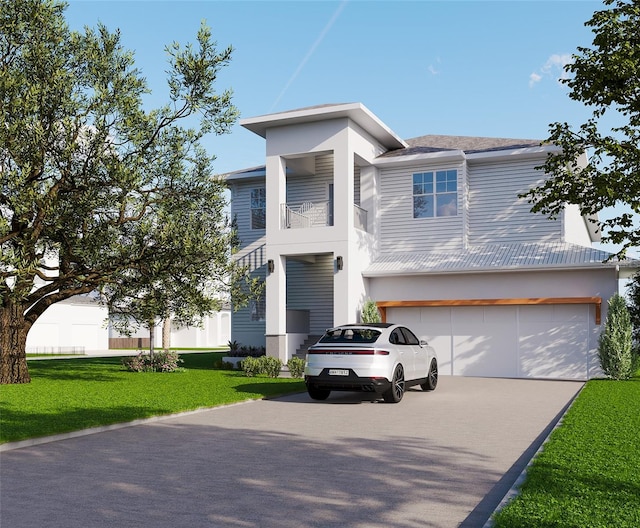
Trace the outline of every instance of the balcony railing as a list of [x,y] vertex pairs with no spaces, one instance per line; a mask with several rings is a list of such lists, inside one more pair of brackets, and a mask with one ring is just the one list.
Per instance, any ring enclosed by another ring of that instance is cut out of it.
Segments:
[[[321,202],[287,203],[281,204],[281,225],[282,229],[290,229],[320,227],[329,226],[333,225],[333,213],[331,205],[329,201]],[[355,227],[365,231],[367,230],[367,211],[354,204],[354,223]]]
[[330,225],[329,220],[329,201],[317,203],[309,202],[297,203],[289,203],[281,204],[281,224],[283,229],[307,228],[312,227],[320,227]]

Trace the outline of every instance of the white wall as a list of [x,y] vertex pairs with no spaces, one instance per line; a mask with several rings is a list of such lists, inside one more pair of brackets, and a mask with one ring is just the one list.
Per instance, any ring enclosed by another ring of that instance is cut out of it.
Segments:
[[44,349],[48,352],[64,352],[67,348],[79,347],[87,353],[108,349],[108,330],[106,326],[106,321],[108,314],[106,307],[88,301],[84,298],[73,298],[50,306],[32,327],[27,337],[27,352],[33,352]]

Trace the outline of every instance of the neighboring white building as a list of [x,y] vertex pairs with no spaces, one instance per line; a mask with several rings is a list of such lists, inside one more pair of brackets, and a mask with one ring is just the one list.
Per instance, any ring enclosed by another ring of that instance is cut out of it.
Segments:
[[358,321],[363,304],[369,297],[377,302],[387,320],[406,324],[437,349],[441,374],[480,376],[586,379],[599,373],[596,348],[609,297],[617,291],[618,280],[632,274],[639,262],[603,262],[609,254],[589,247],[599,238],[588,218],[581,218],[576,207],[568,207],[557,221],[530,212],[530,204],[517,196],[542,182],[545,174],[535,169],[554,148],[533,140],[438,136],[424,136],[404,141],[360,103],[313,107],[241,120],[242,126],[266,139],[266,166],[231,173],[226,176],[231,192],[231,210],[243,245],[236,257],[266,281],[266,298],[232,314],[232,339],[246,345],[266,345],[268,354],[286,361],[329,326]]
[[27,338],[26,349],[27,353],[61,353],[94,354],[108,349],[108,340],[109,334],[107,326],[108,311],[106,307],[98,303],[89,296],[76,296],[52,305],[40,316],[29,332]]
[[[200,326],[179,327],[172,323],[171,327],[170,346],[174,348],[213,348],[227,345],[230,340],[231,317],[229,308],[225,307],[220,312],[215,312],[204,318]],[[145,328],[140,328],[129,336],[123,335],[110,326],[109,331],[109,348],[149,348],[149,331]],[[154,328],[154,348],[162,348],[162,322]]]

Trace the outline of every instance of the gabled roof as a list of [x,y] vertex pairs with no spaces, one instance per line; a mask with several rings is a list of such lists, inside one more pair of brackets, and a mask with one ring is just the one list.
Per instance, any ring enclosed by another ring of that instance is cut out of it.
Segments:
[[617,266],[631,270],[640,269],[640,261],[636,260],[614,261],[604,262],[612,254],[598,249],[561,242],[520,243],[473,246],[463,250],[437,251],[418,253],[397,253],[381,255],[362,273],[366,277],[405,275],[467,273],[506,271],[541,271],[553,269],[610,268]]

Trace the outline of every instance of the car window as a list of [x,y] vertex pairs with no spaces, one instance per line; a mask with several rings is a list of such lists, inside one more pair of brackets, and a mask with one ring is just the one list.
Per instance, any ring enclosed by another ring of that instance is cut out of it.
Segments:
[[374,343],[378,338],[381,332],[375,329],[363,328],[337,328],[328,330],[320,340],[319,343],[352,343],[356,342],[361,343]]
[[401,345],[407,344],[406,341],[405,337],[400,330],[401,329],[395,329],[390,335],[390,343],[395,344],[403,344]]
[[406,344],[413,345],[419,345],[420,343],[419,339],[407,328],[403,327],[402,327],[398,329],[401,330],[402,334],[404,335]]

